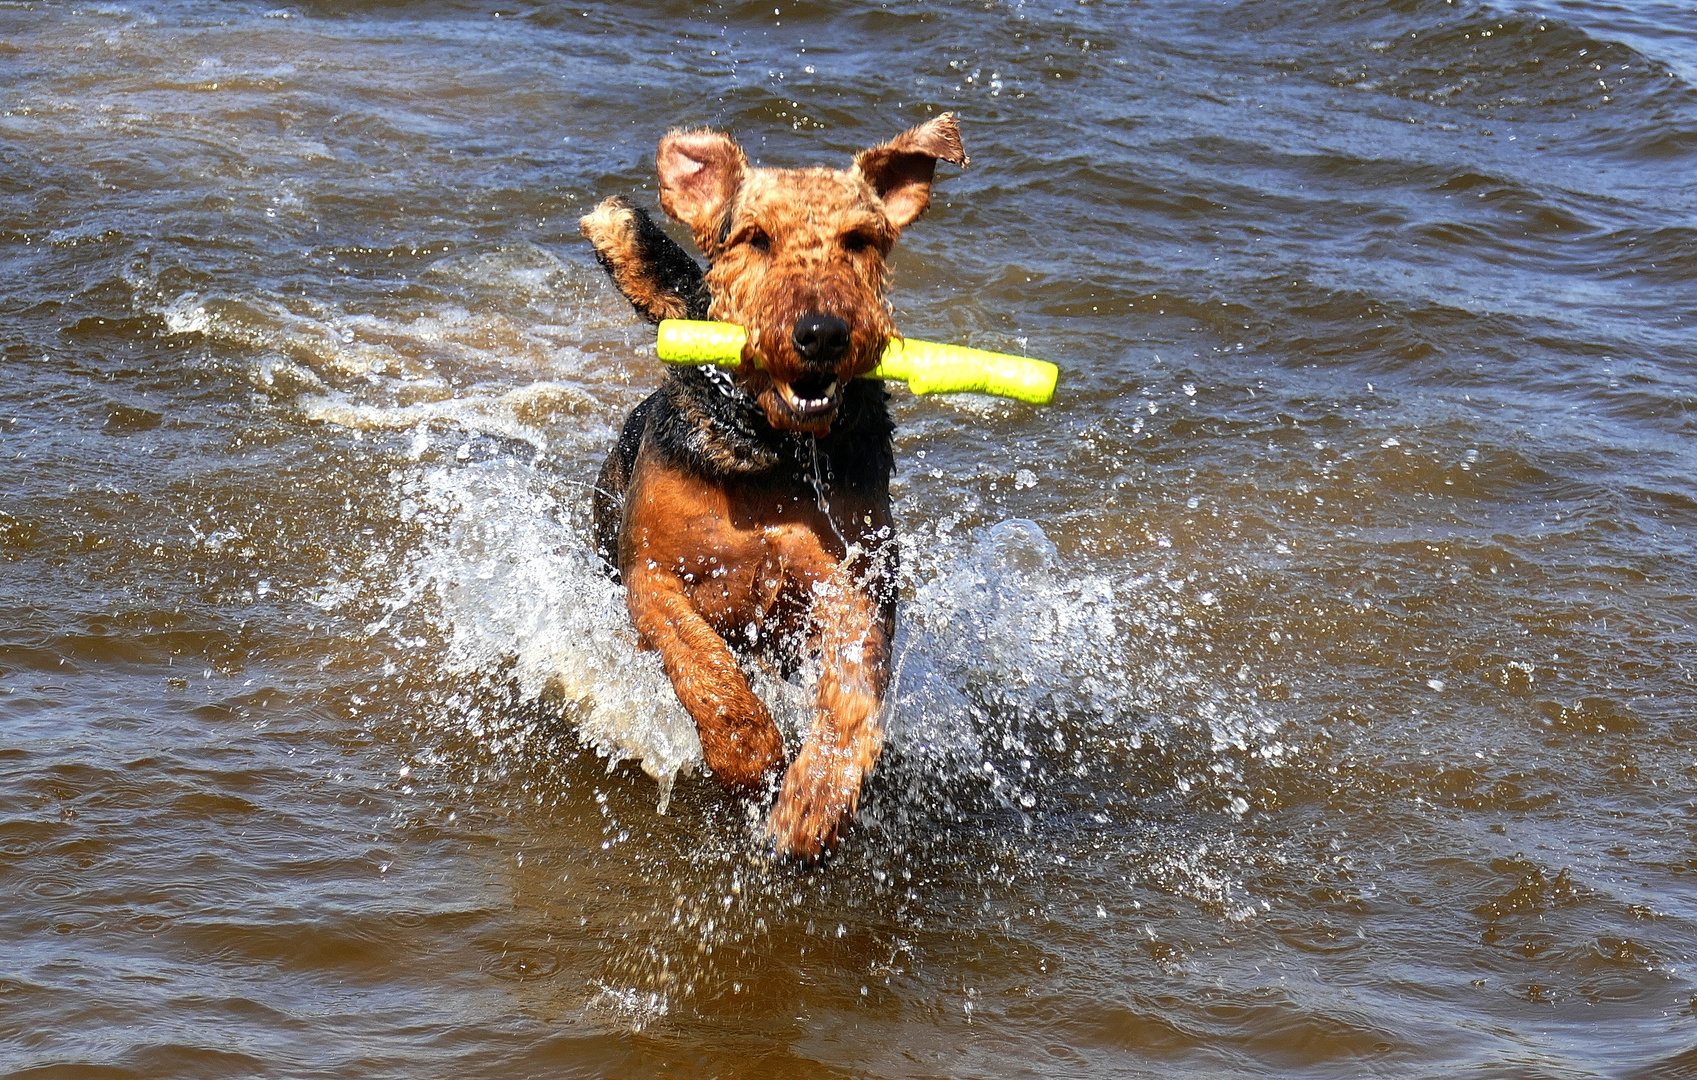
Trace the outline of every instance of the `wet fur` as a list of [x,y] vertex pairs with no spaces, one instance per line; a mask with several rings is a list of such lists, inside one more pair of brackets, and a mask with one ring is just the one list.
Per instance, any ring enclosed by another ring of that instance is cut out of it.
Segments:
[[[657,153],[662,209],[688,226],[710,263],[705,271],[642,210],[617,197],[604,201],[581,224],[614,283],[644,318],[708,317],[742,324],[750,333],[743,364],[737,369],[672,369],[659,389],[631,413],[599,476],[594,501],[594,542],[611,572],[625,583],[631,618],[645,646],[657,649],[683,705],[696,721],[706,761],[728,788],[762,792],[786,764],[782,738],[765,705],[751,692],[734,653],[760,650],[790,670],[804,654],[821,661],[812,728],[787,769],[767,826],[783,854],[812,859],[833,847],[882,748],[881,716],[894,627],[896,549],[889,491],[892,426],[882,383],[855,378],[873,369],[893,331],[885,298],[884,259],[902,229],[925,210],[937,159],[966,164],[952,115],[945,115],[858,155],[852,169],[753,170],[731,137],[712,131],[673,131]],[[844,319],[849,335],[841,355],[822,360],[801,355],[791,333],[798,319],[822,314]],[[799,397],[794,386],[825,386],[830,398]]]

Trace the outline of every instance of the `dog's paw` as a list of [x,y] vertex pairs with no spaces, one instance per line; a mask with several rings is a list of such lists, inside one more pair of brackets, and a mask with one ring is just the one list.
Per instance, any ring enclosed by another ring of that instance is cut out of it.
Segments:
[[772,779],[784,766],[785,754],[781,734],[770,718],[762,716],[764,723],[755,722],[741,725],[734,729],[700,729],[705,760],[723,786],[733,792],[769,794]]
[[767,829],[778,855],[812,862],[835,850],[841,828],[854,817],[862,784],[870,765],[850,748],[820,746],[811,742],[801,749],[785,775],[783,786],[768,819]]
[[709,301],[703,271],[697,262],[668,236],[644,209],[616,196],[604,200],[580,220],[580,231],[592,244],[598,261],[640,315],[652,322],[668,319],[705,318]]

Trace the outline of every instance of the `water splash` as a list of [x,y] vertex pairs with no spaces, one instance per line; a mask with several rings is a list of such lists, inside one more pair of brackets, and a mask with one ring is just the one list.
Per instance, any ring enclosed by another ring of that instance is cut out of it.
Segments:
[[583,740],[613,762],[635,760],[668,791],[672,777],[701,766],[701,748],[693,723],[678,703],[656,654],[638,649],[620,588],[605,576],[566,500],[583,501],[576,491],[564,499],[548,475],[507,457],[469,464],[425,467],[401,483],[401,515],[415,515],[427,525],[425,538],[392,587],[391,615],[372,629],[404,635],[422,619],[444,638],[443,666],[451,678],[474,681],[496,671],[512,681],[521,698],[548,702],[572,718]]

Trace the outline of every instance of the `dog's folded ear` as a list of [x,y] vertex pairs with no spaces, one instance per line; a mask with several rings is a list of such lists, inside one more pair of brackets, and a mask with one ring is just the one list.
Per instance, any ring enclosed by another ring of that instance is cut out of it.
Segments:
[[723,241],[721,234],[724,212],[748,172],[747,160],[739,145],[728,134],[708,129],[671,131],[659,144],[656,157],[661,206],[665,213],[688,226],[702,251],[712,258]]
[[908,130],[886,143],[856,154],[854,171],[872,187],[884,204],[891,223],[899,230],[914,221],[927,209],[937,161],[943,160],[964,168],[968,163],[954,113],[946,112],[923,124]]
[[610,197],[580,219],[580,231],[593,245],[598,261],[639,314],[653,323],[665,319],[705,319],[710,301],[702,269],[695,259],[670,237],[645,210],[620,197]]

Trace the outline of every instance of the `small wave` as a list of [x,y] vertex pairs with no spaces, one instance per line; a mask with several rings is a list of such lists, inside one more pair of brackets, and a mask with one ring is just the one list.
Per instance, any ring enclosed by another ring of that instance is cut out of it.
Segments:
[[[546,428],[563,417],[581,416],[597,407],[582,389],[565,383],[543,382],[505,391],[493,390],[483,394],[467,393],[443,400],[389,407],[362,403],[341,393],[304,394],[295,403],[305,418],[361,431],[389,431],[412,430],[416,433],[414,456],[422,455],[431,428],[446,425],[473,434],[493,435],[529,444],[539,451],[548,449]],[[277,376],[268,372],[262,377],[274,382]]]
[[[1476,113],[1513,120],[1567,121],[1574,111],[1624,107],[1644,139],[1673,126],[1689,128],[1690,88],[1665,61],[1556,17],[1478,6],[1362,4],[1343,18],[1333,6],[1304,7],[1253,0],[1235,9],[1228,23],[1263,36],[1288,36],[1290,51],[1271,64],[1326,83],[1444,108],[1466,107]],[[1671,114],[1663,102],[1681,102]]]

